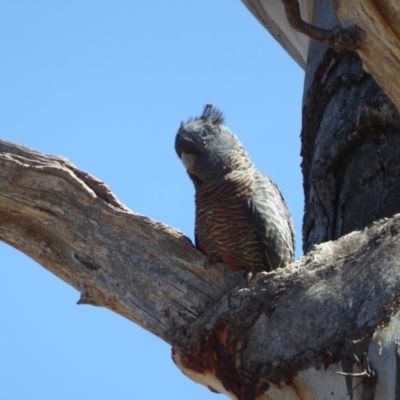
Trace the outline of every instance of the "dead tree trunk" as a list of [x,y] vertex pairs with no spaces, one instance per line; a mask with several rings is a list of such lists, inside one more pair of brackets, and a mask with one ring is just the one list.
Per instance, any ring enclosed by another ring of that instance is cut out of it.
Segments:
[[[355,230],[359,230],[376,220],[390,216],[400,211],[400,204],[398,200],[400,193],[400,159],[399,155],[400,135],[400,115],[391,101],[377,84],[372,76],[363,70],[361,61],[356,53],[339,54],[312,40],[309,52],[309,61],[307,65],[304,98],[302,140],[303,173],[306,208],[303,227],[303,243],[305,252],[311,249],[313,245],[335,239]],[[315,3],[314,16],[314,24],[333,26],[339,23],[335,18],[328,1]]]
[[[302,148],[305,201],[305,212],[303,224],[303,249],[308,255],[315,245],[339,239],[343,246],[351,245],[350,232],[359,231],[375,221],[391,216],[400,211],[399,195],[400,191],[400,158],[398,152],[400,141],[400,115],[392,100],[398,105],[398,94],[388,86],[396,86],[400,46],[398,30],[393,21],[398,17],[398,5],[390,1],[379,2],[379,7],[371,2],[363,8],[358,1],[334,1],[324,0],[312,2],[304,0],[303,5],[313,3],[312,24],[327,29],[340,25],[331,3],[343,23],[357,23],[361,14],[361,25],[368,34],[360,49],[361,58],[355,53],[338,54],[321,43],[311,41],[308,52],[303,107]],[[368,327],[364,334],[356,334],[352,328],[340,339],[336,337],[334,350],[328,350],[331,340],[326,340],[319,351],[328,355],[329,361],[320,359],[324,366],[318,369],[318,378],[310,378],[309,358],[300,362],[300,370],[287,387],[281,383],[278,395],[270,387],[261,398],[318,398],[391,399],[400,398],[398,338],[394,333],[398,328],[398,317],[395,305],[399,294],[397,288],[390,303],[383,305],[377,297],[377,304],[389,311],[387,315],[392,321]],[[250,0],[244,2],[271,32],[269,17],[262,13],[272,4]],[[347,299],[350,282],[344,279],[337,289],[337,298]],[[348,301],[363,301],[369,294],[360,294],[354,286]],[[314,292],[315,307],[323,306],[325,293]],[[367,276],[359,283],[374,292],[375,283]],[[381,259],[369,259],[376,273],[381,262],[387,262],[383,254]],[[361,306],[353,317],[354,327],[364,313]],[[332,367],[337,373],[339,359],[345,375],[328,374]],[[296,383],[303,374],[308,375],[309,386]],[[328,330],[332,315],[327,312],[323,328]],[[342,325],[343,313],[336,314],[336,324]],[[346,381],[342,392],[339,375]],[[359,375],[353,371],[358,366],[364,371]],[[378,274],[375,279],[385,281],[384,275]],[[307,317],[302,315],[301,320],[307,327]],[[355,258],[353,274],[358,268]],[[282,341],[289,333],[282,332]],[[290,363],[299,365],[293,357]],[[292,320],[287,329],[293,330]],[[392,264],[390,268],[395,271],[396,265]],[[376,80],[366,70],[375,74]],[[328,279],[325,274],[318,279]],[[386,89],[390,98],[381,89]],[[286,364],[286,373],[291,368]]]

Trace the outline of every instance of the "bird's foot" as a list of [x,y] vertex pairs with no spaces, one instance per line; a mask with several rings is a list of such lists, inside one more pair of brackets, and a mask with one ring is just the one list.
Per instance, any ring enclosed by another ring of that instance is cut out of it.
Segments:
[[249,286],[253,281],[257,273],[257,271],[253,268],[249,267],[251,268],[246,268],[243,273],[243,277],[246,281],[246,286]]

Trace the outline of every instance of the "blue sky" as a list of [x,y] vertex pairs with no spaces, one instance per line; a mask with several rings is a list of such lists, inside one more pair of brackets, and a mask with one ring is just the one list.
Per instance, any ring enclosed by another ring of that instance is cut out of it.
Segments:
[[[227,125],[238,135],[258,167],[278,184],[294,216],[297,235],[297,257],[301,255],[301,227],[303,203],[300,151],[301,101],[304,73],[239,1],[191,0],[154,1],[52,0],[13,0],[0,3],[0,138],[30,147],[38,151],[64,156],[80,168],[107,183],[119,199],[133,210],[179,229],[192,238],[194,219],[194,189],[174,151],[174,137],[181,121],[200,113],[204,103],[211,102],[225,111]],[[2,286],[0,293],[0,398],[5,400],[136,399],[217,399],[217,395],[189,380],[172,363],[169,346],[148,332],[106,309],[76,305],[80,294],[22,254],[0,242],[0,279]]]

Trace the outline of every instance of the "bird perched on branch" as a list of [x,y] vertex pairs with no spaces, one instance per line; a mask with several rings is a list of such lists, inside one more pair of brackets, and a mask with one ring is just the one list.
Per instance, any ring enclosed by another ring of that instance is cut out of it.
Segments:
[[182,123],[176,136],[175,149],[194,184],[196,207],[195,232],[196,246],[207,255],[207,264],[223,262],[232,270],[237,271],[246,270],[267,271],[286,266],[293,261],[294,249],[294,229],[291,215],[283,198],[276,185],[266,176],[257,170],[239,140],[224,124],[224,115],[215,107],[207,103],[201,116]]

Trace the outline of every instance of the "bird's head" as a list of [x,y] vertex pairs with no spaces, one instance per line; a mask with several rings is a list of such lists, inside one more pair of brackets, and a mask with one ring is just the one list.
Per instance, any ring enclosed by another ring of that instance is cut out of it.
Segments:
[[195,118],[181,124],[175,139],[175,149],[196,187],[235,170],[248,168],[251,163],[250,159],[239,141],[224,124],[224,117],[221,111],[209,104],[206,104],[200,117]]

